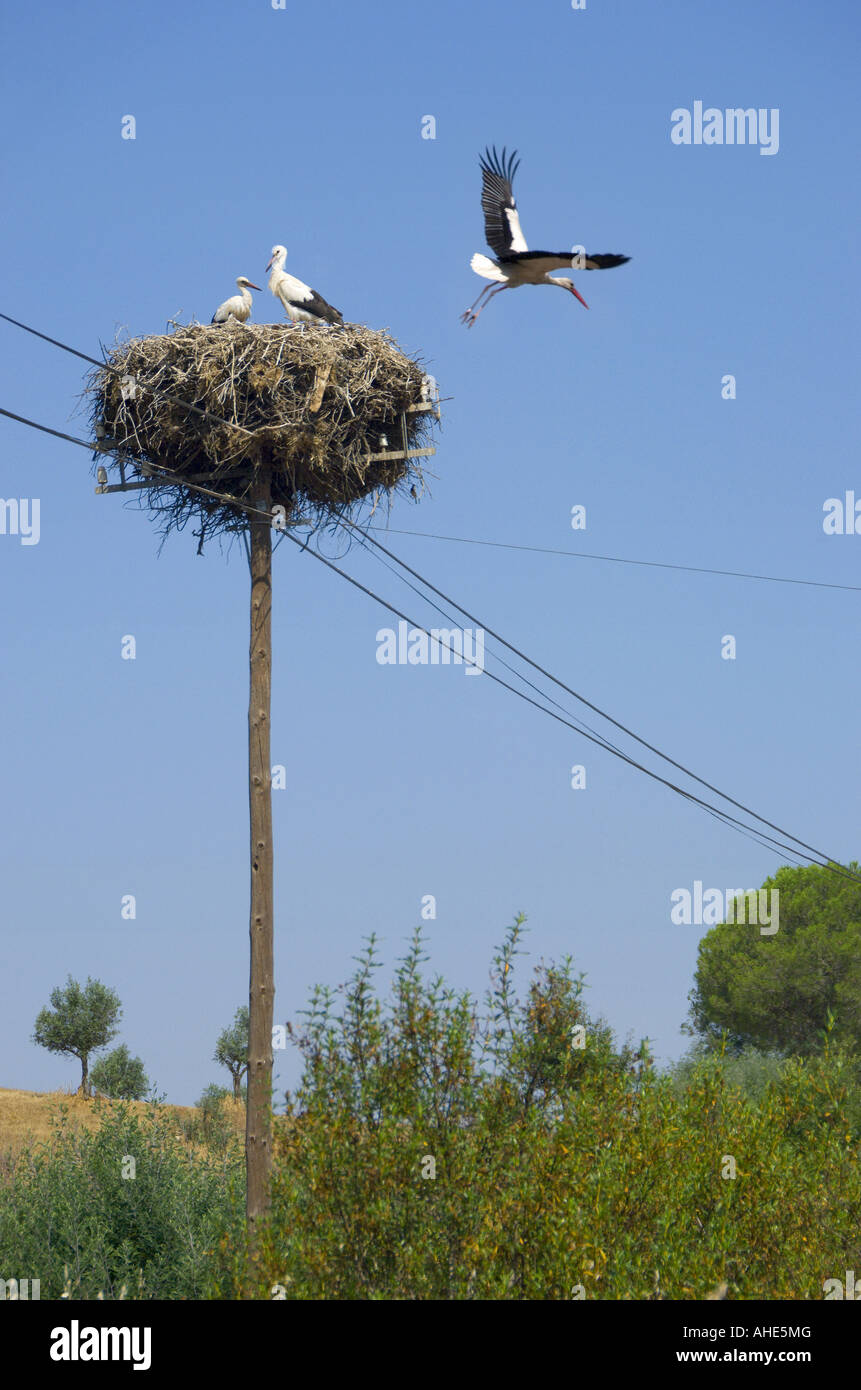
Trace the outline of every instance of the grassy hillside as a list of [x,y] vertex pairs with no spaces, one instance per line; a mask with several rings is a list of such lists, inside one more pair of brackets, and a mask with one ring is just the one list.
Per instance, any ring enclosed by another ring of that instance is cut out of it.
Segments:
[[[0,1158],[14,1156],[40,1142],[50,1140],[53,1131],[52,1117],[56,1120],[62,1106],[65,1112],[65,1125],[70,1131],[97,1130],[105,1117],[118,1103],[103,1099],[87,1100],[76,1093],[60,1090],[44,1093],[0,1087]],[[201,1119],[201,1112],[197,1107],[164,1105],[162,1109],[175,1123],[175,1137],[189,1141]],[[244,1130],[245,1118],[244,1105],[227,1099],[224,1103],[224,1114],[231,1127],[239,1134]],[[144,1118],[148,1108],[147,1102],[122,1102],[132,1113]]]

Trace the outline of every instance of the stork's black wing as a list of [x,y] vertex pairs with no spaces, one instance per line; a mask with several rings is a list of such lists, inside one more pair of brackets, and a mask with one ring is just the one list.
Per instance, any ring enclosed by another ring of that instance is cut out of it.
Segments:
[[581,262],[576,253],[572,261],[574,268],[582,268],[590,270],[612,268],[628,262],[631,258],[624,255],[607,253],[603,254],[592,254],[586,253]]
[[301,301],[297,301],[298,307],[310,312],[327,323],[339,325],[343,323],[343,317],[340,311],[331,306],[326,300],[315,291],[311,291],[311,298]]
[[505,147],[499,157],[494,146],[492,151],[488,149],[480,159],[482,174],[482,205],[487,243],[498,256],[528,249],[521,228],[512,189],[512,182],[520,161],[516,159],[516,150],[508,158]]

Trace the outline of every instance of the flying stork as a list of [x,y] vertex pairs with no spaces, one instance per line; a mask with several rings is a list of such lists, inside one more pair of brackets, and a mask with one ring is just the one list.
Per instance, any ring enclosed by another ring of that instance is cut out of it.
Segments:
[[232,317],[244,324],[250,315],[252,306],[252,298],[249,289],[261,290],[258,286],[243,276],[239,276],[235,282],[240,291],[240,295],[234,295],[223,302],[217,309],[211,320],[211,324],[223,324]]
[[310,287],[284,271],[284,265],[287,255],[287,249],[279,244],[272,248],[272,255],[266,269],[272,269],[268,284],[270,291],[279,299],[291,321],[305,323],[343,325],[343,315]]
[[[522,231],[512,189],[512,181],[520,161],[515,162],[516,150],[507,159],[505,147],[499,157],[495,148],[479,158],[482,171],[482,204],[487,242],[494,252],[496,260],[478,253],[471,258],[470,267],[483,278],[500,283],[492,290],[487,285],[460,319],[471,328],[490,299],[503,290],[527,284],[557,286],[571,292],[584,306],[589,308],[570,278],[553,278],[548,272],[565,267],[590,270],[612,268],[627,262],[631,257],[615,254],[590,255],[564,252],[529,251]],[[488,297],[480,309],[475,308],[486,293]]]

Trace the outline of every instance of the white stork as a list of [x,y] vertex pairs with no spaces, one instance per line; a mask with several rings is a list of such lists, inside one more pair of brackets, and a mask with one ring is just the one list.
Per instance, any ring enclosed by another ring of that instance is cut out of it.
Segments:
[[266,268],[272,270],[268,283],[269,290],[279,299],[291,321],[316,324],[323,323],[343,325],[343,315],[326,301],[309,286],[284,271],[284,265],[287,255],[287,249],[279,244],[272,248],[271,258]]
[[221,324],[226,322],[232,317],[244,324],[250,315],[252,306],[252,297],[249,291],[252,288],[259,291],[260,287],[241,275],[235,282],[241,293],[233,296],[223,302],[217,309],[211,320],[211,324]]
[[[494,147],[479,158],[482,170],[482,204],[487,242],[497,256],[494,260],[477,252],[471,259],[471,268],[483,278],[500,283],[494,290],[487,286],[460,319],[471,328],[490,299],[503,290],[527,284],[546,284],[558,286],[572,293],[584,306],[589,308],[571,279],[551,276],[549,271],[565,267],[590,270],[611,268],[627,262],[631,257],[616,254],[576,255],[572,252],[529,251],[521,227],[512,189],[512,181],[520,161],[515,162],[516,150],[507,160],[505,148],[499,158]],[[488,297],[480,309],[475,308],[486,293]]]

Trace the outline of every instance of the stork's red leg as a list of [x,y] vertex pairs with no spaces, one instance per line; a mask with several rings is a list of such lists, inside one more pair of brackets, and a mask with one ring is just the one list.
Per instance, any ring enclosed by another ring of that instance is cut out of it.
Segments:
[[462,321],[466,322],[468,327],[472,327],[480,314],[494,296],[510,287],[507,283],[493,288],[485,302],[478,310],[470,311],[464,316]]
[[[485,295],[489,295],[493,287],[492,284],[485,285],[471,306],[461,316],[461,322],[466,323],[470,318],[479,302]],[[498,288],[505,288],[508,286],[502,286]]]

